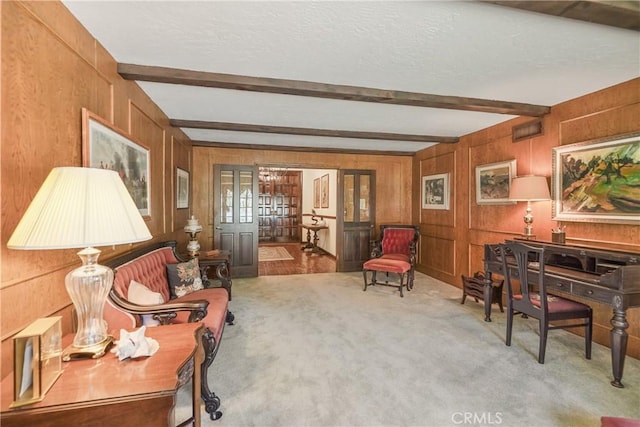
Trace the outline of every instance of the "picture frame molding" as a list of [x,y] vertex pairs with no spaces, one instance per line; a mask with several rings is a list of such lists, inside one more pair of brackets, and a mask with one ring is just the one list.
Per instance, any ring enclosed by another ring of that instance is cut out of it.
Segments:
[[[442,174],[437,174],[425,176],[422,177],[421,193],[422,203],[422,209],[445,210],[449,210],[450,206],[450,173],[444,173]],[[442,180],[443,187],[442,202],[438,203],[432,201],[428,201],[427,188],[428,183],[434,181],[439,181]]]
[[[479,205],[490,205],[515,204],[516,202],[509,199],[509,193],[511,185],[511,181],[517,176],[517,164],[515,159],[508,160],[475,166],[475,179],[476,203]],[[491,171],[499,170],[507,168],[509,177],[508,180],[506,190],[501,192],[500,197],[489,198],[482,196],[487,191],[483,190],[482,178],[484,173]]]
[[[141,177],[134,181],[123,180],[143,218],[149,220],[151,216],[151,204],[150,151],[147,146],[86,108],[82,108],[82,161],[83,167],[103,168],[111,169],[113,158],[108,159],[116,154],[120,157],[127,157],[123,154],[135,154],[141,164],[134,171],[127,166],[125,170],[118,171],[122,175],[128,176],[135,175]],[[122,162],[123,166],[131,162]]]
[[190,182],[190,175],[188,171],[183,169],[179,167],[176,167],[176,209],[189,209]]
[[593,152],[609,149],[613,153],[613,149],[623,146],[636,146],[636,153],[640,153],[640,131],[608,137],[584,141],[552,148],[552,180],[551,184],[552,202],[552,220],[559,221],[622,224],[629,224],[636,225],[640,224],[640,214],[619,212],[610,213],[604,212],[572,212],[564,207],[563,189],[564,185],[564,167],[562,163],[563,156],[580,153]]

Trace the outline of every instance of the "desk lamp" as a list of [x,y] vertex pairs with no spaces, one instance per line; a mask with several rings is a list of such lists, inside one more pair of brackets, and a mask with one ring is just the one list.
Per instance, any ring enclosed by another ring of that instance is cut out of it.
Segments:
[[524,217],[525,226],[524,231],[524,237],[530,238],[534,236],[532,228],[533,216],[531,206],[531,201],[544,201],[550,199],[550,195],[546,177],[540,176],[529,175],[514,178],[511,183],[509,195],[509,199],[515,201],[527,201],[526,213]]
[[93,246],[107,246],[145,241],[153,238],[118,172],[104,169],[73,167],[59,167],[52,170],[27,209],[8,242],[7,247],[11,249],[36,250],[86,248],[77,253],[83,265],[69,272],[65,278],[65,286],[76,311],[77,321],[77,331],[72,345],[63,352],[63,360],[84,357],[101,357],[113,339],[107,335],[107,325],[103,318],[104,304],[113,282],[114,273],[111,269],[97,263],[100,251]]

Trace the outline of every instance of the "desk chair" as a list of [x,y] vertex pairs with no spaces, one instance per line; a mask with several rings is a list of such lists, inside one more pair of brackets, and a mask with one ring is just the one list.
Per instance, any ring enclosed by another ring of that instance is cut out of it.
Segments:
[[[539,320],[539,334],[540,338],[538,360],[540,364],[544,363],[548,331],[552,329],[564,329],[576,327],[585,327],[585,359],[591,359],[592,324],[592,310],[590,306],[568,299],[553,295],[548,295],[544,279],[545,266],[544,248],[535,248],[519,242],[509,242],[500,245],[502,264],[507,290],[507,320],[506,345],[511,346],[512,327],[514,314],[520,313]],[[570,323],[550,326],[550,322],[580,319],[579,323]],[[520,281],[520,290],[514,289],[514,278]],[[508,262],[514,259],[518,270],[512,273],[513,264]],[[531,290],[533,286],[537,287],[537,291]]]
[[[419,227],[412,225],[380,225],[380,239],[373,243],[371,255],[371,259],[365,262],[363,266],[364,286],[363,291],[366,291],[368,286],[379,285],[398,287],[400,292],[400,296],[403,297],[403,287],[410,291],[413,287],[416,258],[416,247],[419,236]],[[385,274],[383,282],[377,279],[378,272]],[[398,282],[392,279],[392,274],[398,275]],[[368,280],[368,272],[371,272],[371,281]]]

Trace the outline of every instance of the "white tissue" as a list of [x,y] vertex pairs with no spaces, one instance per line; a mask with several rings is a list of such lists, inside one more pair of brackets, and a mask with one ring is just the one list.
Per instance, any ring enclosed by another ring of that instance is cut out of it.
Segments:
[[120,338],[115,343],[115,347],[110,351],[116,354],[120,361],[121,361],[127,358],[134,358],[150,356],[156,353],[159,348],[159,345],[157,341],[149,337],[145,337],[146,326],[142,326],[137,331],[129,332],[123,329],[120,330]]

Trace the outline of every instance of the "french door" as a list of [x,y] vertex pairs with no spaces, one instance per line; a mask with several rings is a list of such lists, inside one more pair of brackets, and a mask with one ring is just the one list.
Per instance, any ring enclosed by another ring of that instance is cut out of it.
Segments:
[[232,277],[258,277],[258,168],[253,166],[216,165],[214,169],[214,234],[214,248],[229,251],[231,255],[231,265]]
[[375,218],[375,170],[339,170],[338,175],[337,245],[336,268],[338,272],[361,271],[363,263],[369,259],[371,239],[374,234]]

